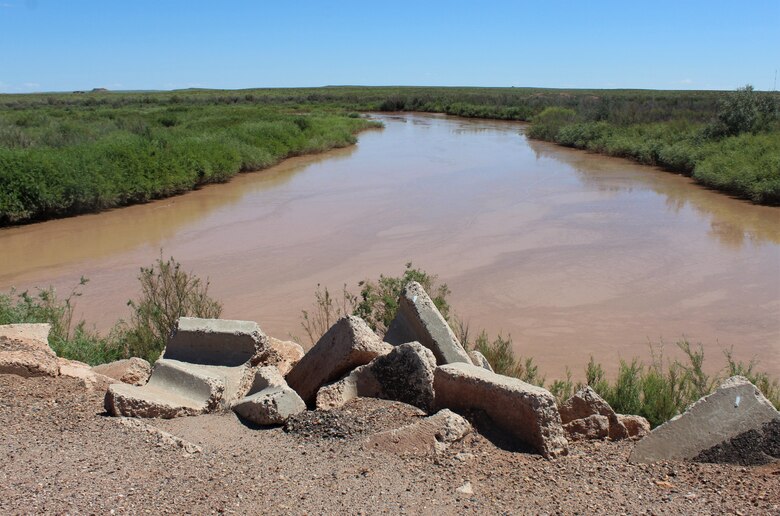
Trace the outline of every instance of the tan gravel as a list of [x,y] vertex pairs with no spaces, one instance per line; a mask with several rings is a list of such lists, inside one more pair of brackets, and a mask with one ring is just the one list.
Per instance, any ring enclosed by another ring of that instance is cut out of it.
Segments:
[[568,457],[551,460],[498,447],[477,431],[439,455],[405,456],[363,448],[366,438],[373,433],[409,424],[422,416],[416,408],[392,402],[359,399],[328,415],[310,413],[297,418],[290,428],[256,429],[242,423],[231,413],[145,422],[180,439],[162,438],[145,427],[125,425],[103,414],[102,393],[85,390],[77,380],[66,378],[25,378],[0,374],[0,514],[38,513],[103,514],[185,513],[356,514],[386,513],[575,514],[780,514],[780,464],[753,468],[683,463],[632,465],[627,462],[632,442],[573,443]]

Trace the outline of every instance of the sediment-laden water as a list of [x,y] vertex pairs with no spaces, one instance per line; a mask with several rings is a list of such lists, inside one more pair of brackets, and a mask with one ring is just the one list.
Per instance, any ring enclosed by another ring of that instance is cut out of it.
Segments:
[[78,313],[103,330],[129,313],[125,302],[137,295],[137,270],[162,255],[175,257],[188,269],[211,279],[211,292],[225,303],[224,317],[256,320],[270,335],[305,337],[300,327],[300,310],[310,308],[317,283],[336,289],[383,273],[400,274],[408,261],[440,276],[452,288],[452,306],[472,327],[512,335],[518,352],[533,356],[548,377],[559,376],[567,364],[578,374],[590,355],[613,367],[619,357],[648,357],[648,342],[665,341],[668,352],[682,335],[704,344],[711,370],[721,365],[720,350],[732,346],[738,359],[758,358],[760,368],[780,377],[780,209],[749,204],[696,186],[689,179],[628,162],[525,139],[522,124],[406,114],[381,116],[387,127],[362,133],[358,146],[312,157],[294,158],[263,172],[242,175],[228,184],[211,186],[178,197],[102,213],[0,230],[0,290],[54,285],[65,295],[83,275],[90,279],[77,303]]

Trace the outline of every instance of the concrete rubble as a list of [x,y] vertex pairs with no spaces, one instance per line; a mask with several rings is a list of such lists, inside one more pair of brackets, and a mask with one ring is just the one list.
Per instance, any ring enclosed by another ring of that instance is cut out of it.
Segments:
[[491,372],[495,372],[487,359],[480,351],[476,350],[469,350],[468,354],[473,364],[485,368]]
[[346,316],[338,320],[319,340],[286,376],[287,383],[308,404],[313,404],[318,390],[324,384],[337,380],[358,366],[364,365],[381,355],[388,353],[392,350],[392,346],[382,341],[361,318],[353,316]]
[[700,399],[689,407],[684,413],[659,426],[638,442],[628,459],[632,462],[652,462],[666,460],[691,460],[710,449],[728,443],[746,433],[752,431],[763,434],[765,424],[780,421],[780,414],[755,386],[743,376],[735,376],[726,380],[715,392]]
[[117,381],[114,379],[94,371],[89,364],[81,362],[57,357],[57,360],[60,371],[60,375],[73,378],[78,379],[83,386],[88,389],[98,391],[105,391],[109,385]]
[[461,440],[473,430],[470,423],[462,417],[447,409],[444,409],[431,416],[427,417],[416,423],[392,430],[377,433],[369,437],[367,441],[367,449],[372,450],[379,450],[399,454],[405,454],[422,455],[444,451],[453,443]]
[[357,368],[343,378],[319,389],[316,399],[316,408],[324,410],[340,407],[356,397],[372,397],[403,402],[427,411],[432,410],[434,401],[433,379],[436,362],[432,352],[417,342],[398,345],[385,355],[377,357],[368,364]]
[[56,355],[49,345],[48,336],[52,326],[48,324],[12,324],[8,325],[0,325],[0,374],[13,374],[25,377],[44,376],[59,376],[59,368]]
[[[624,439],[630,436],[627,429],[610,405],[589,386],[585,386],[560,405],[559,411],[563,425],[595,415],[601,415],[608,419],[609,424],[607,437],[616,440]],[[579,428],[592,430],[592,425],[584,423],[568,426],[569,431],[575,431]],[[584,435],[583,438],[591,438]]]
[[405,288],[399,298],[399,304],[396,316],[391,323],[384,338],[389,343],[395,345],[416,341],[432,351],[436,359],[438,365],[460,362],[471,364],[471,359],[433,302],[420,284],[416,282],[411,282]]
[[530,446],[546,457],[555,457],[568,454],[568,445],[554,397],[550,392],[540,387],[531,385],[516,379],[493,373],[481,367],[463,363],[456,363],[436,367],[434,385],[437,408],[449,408],[456,411],[480,410],[487,414],[495,424]]
[[92,367],[93,371],[123,383],[140,386],[146,384],[151,373],[151,365],[146,360],[136,357],[124,359]]
[[283,376],[287,375],[305,354],[303,348],[297,343],[290,341],[284,341],[269,336],[268,345],[264,351],[262,351],[259,357],[259,363],[266,365],[275,365]]
[[271,425],[284,424],[291,415],[297,414],[306,410],[306,405],[297,393],[289,387],[276,366],[272,365],[258,368],[255,372],[255,376],[251,387],[246,397],[239,400],[234,404],[233,409],[240,417],[259,425]]
[[168,342],[163,356],[155,364],[147,384],[141,387],[120,383],[111,385],[106,393],[105,404],[106,410],[113,415],[168,418],[206,413],[221,407],[228,407],[247,392],[253,379],[252,363],[256,361],[267,345],[267,337],[255,322],[182,317]]

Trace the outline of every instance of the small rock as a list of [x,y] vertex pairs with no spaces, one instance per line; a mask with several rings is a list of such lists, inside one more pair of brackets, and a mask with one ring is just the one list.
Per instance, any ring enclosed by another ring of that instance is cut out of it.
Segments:
[[472,485],[469,480],[462,485],[456,489],[457,492],[463,494],[470,495],[474,493],[474,491]]

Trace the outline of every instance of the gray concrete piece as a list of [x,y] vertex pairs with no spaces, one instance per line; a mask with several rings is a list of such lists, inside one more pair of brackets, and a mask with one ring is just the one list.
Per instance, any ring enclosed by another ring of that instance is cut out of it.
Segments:
[[106,408],[111,414],[139,417],[175,417],[179,415],[193,415],[212,411],[220,407],[227,408],[244,396],[252,384],[255,372],[248,366],[231,367],[221,366],[207,366],[166,359],[161,359],[156,362],[149,381],[146,385],[140,387],[120,384],[110,386],[106,396]]
[[437,408],[449,408],[456,411],[467,411],[475,409],[484,411],[496,425],[533,447],[546,458],[568,454],[568,448],[554,396],[543,388],[531,385],[516,379],[493,373],[481,367],[463,363],[455,363],[436,367],[434,381],[435,399]]
[[411,282],[406,287],[399,298],[398,310],[385,336],[385,340],[391,344],[398,345],[409,342],[417,341],[432,351],[439,365],[460,362],[470,364],[472,363],[468,355],[433,302],[420,284],[416,282]]
[[254,368],[254,374],[253,381],[247,393],[247,396],[254,394],[270,387],[274,387],[287,386],[286,381],[277,367],[273,365]]
[[9,325],[0,325],[0,374],[13,374],[25,377],[42,376],[59,376],[59,368],[56,355],[48,343],[48,336],[51,328],[50,324],[11,324]]
[[288,385],[295,390],[307,404],[313,403],[317,392],[322,385],[338,379],[358,366],[365,365],[378,356],[385,354],[392,350],[392,346],[383,342],[379,338],[361,318],[353,316],[346,316],[338,320],[288,374],[286,378]]
[[258,392],[241,399],[234,405],[233,410],[240,416],[259,425],[271,425],[284,424],[290,416],[297,414],[306,410],[306,405],[294,390],[285,385],[269,386]]
[[370,397],[398,401],[412,405],[427,411],[432,410],[434,400],[433,379],[436,362],[432,352],[417,342],[398,345],[385,355],[377,357],[368,364],[355,369],[350,374],[338,381],[319,389],[316,399],[316,408],[325,410],[340,407],[356,397]]
[[702,452],[729,441],[750,430],[761,431],[763,425],[772,421],[780,420],[780,414],[755,386],[744,377],[736,376],[727,380],[713,393],[700,399],[692,405],[682,414],[656,428],[637,443],[629,458],[630,462],[652,462],[664,460],[691,460]]
[[151,366],[147,361],[137,357],[120,360],[95,366],[91,369],[95,372],[125,383],[136,385],[144,385],[148,380],[151,373]]
[[397,429],[380,432],[369,437],[366,444],[369,450],[379,450],[399,454],[425,454],[444,451],[453,443],[462,439],[472,431],[471,424],[464,418],[447,409],[444,409],[420,421]]
[[473,364],[485,368],[491,372],[495,372],[487,359],[480,351],[476,350],[469,350],[468,354]]
[[268,339],[256,322],[245,321],[181,317],[178,321],[177,326],[168,341],[163,358],[198,364],[234,367],[253,361],[266,348]]

